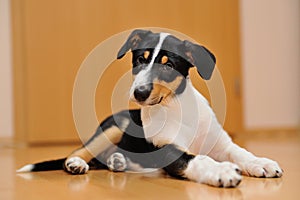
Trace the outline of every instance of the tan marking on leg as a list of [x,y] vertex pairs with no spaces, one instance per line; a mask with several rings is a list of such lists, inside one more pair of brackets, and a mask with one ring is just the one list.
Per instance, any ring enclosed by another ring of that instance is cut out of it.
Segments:
[[117,124],[119,128],[122,132],[126,132],[125,131],[128,126],[130,122],[130,120],[126,118],[124,118],[121,122],[121,124]]
[[114,145],[118,143],[121,139],[123,135],[123,133],[118,127],[114,126],[112,126],[96,137],[87,145],[86,146],[75,151],[69,156],[68,155],[68,159],[76,156],[81,158],[87,162],[87,163],[93,158],[99,154],[103,152],[112,145]]
[[88,163],[91,159],[93,159],[94,156],[84,147],[81,148],[76,150],[72,153],[72,154],[68,156],[67,160],[68,160],[73,157],[79,157]]

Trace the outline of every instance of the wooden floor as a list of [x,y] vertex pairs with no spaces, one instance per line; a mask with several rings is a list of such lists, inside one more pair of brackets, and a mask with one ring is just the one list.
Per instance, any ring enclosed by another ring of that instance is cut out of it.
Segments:
[[284,170],[284,177],[276,179],[264,179],[244,177],[242,182],[238,188],[232,189],[215,188],[193,182],[173,179],[162,174],[158,173],[137,174],[129,173],[116,173],[105,171],[91,171],[85,175],[72,176],[60,171],[27,173],[21,174],[16,174],[15,170],[19,167],[24,164],[47,159],[63,157],[73,150],[74,146],[21,147],[12,144],[8,145],[0,142],[0,200],[18,199],[22,200],[49,199],[53,200],[68,199],[167,199],[253,199],[257,200],[262,199],[266,200],[269,199],[300,199],[300,136],[296,133],[287,133],[286,132],[264,136],[257,134],[252,138],[245,136],[234,139],[240,144],[256,154],[269,157],[277,160]]

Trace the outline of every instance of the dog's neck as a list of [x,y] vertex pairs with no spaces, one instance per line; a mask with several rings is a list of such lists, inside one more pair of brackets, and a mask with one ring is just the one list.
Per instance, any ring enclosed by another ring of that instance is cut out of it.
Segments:
[[187,82],[185,90],[180,94],[170,97],[167,104],[161,104],[150,106],[143,106],[141,110],[142,110],[142,116],[143,126],[147,140],[152,142],[159,147],[161,142],[164,143],[167,141],[167,143],[175,143],[184,148],[189,147],[194,140],[198,133],[199,122],[201,118],[199,110],[199,96],[206,101],[204,97],[198,93],[191,83],[190,79],[186,79]]
[[157,146],[161,146],[165,144],[174,144],[180,147],[180,148],[196,154],[202,153],[206,155],[219,140],[230,141],[228,138],[220,138],[220,131],[224,131],[221,125],[219,124],[215,115],[204,96],[201,95],[194,87],[189,79],[187,79],[186,87],[183,93],[176,95],[169,100],[168,104],[162,105],[160,104],[152,106],[144,106],[141,110],[141,115],[145,136],[147,140]]

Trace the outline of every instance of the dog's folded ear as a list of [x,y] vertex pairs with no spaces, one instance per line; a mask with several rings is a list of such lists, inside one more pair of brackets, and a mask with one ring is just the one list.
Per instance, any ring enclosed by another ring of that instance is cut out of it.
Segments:
[[215,56],[207,49],[205,47],[195,44],[192,43],[186,40],[184,42],[186,59],[194,66],[196,66],[197,70],[199,74],[203,79],[208,80],[210,79],[215,66],[216,60]]
[[123,46],[122,46],[117,55],[117,59],[121,59],[130,49],[132,50],[136,48],[141,40],[143,40],[148,34],[152,33],[151,31],[147,30],[136,29],[130,34],[127,40]]

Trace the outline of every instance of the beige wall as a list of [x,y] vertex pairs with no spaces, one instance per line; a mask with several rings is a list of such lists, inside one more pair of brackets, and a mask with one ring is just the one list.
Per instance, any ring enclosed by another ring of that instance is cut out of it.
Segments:
[[241,28],[242,60],[244,83],[243,81],[244,93],[244,116],[246,128],[251,129],[269,128],[273,129],[280,128],[291,128],[299,126],[300,118],[300,27],[299,16],[300,0],[240,0],[241,16]]
[[11,51],[11,46],[10,23],[10,0],[0,0],[0,137],[11,137],[13,134],[13,115],[12,86],[12,74]]
[[[299,12],[299,0],[240,0],[241,4],[241,18],[242,58],[243,76],[244,80],[243,85],[244,113],[245,125],[247,129],[294,127],[299,125],[300,119],[300,45],[299,37],[300,33],[299,21],[300,17]],[[12,73],[10,41],[9,6],[10,0],[0,0],[0,88],[0,137],[13,136],[13,128]]]

